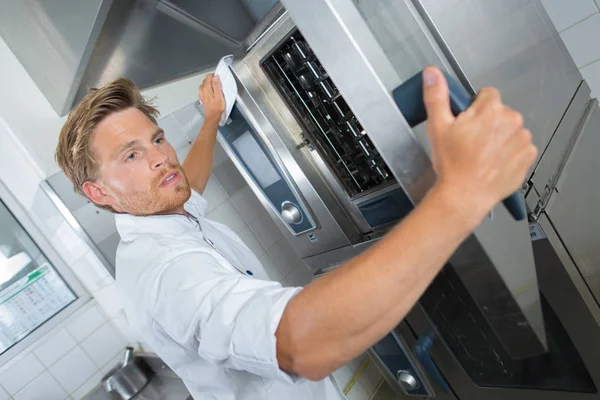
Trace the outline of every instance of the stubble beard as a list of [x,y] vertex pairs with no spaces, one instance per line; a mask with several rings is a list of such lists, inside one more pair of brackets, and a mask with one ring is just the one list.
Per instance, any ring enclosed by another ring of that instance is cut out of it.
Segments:
[[[119,206],[126,213],[138,216],[145,216],[161,214],[169,214],[176,213],[191,196],[191,188],[182,167],[173,165],[168,168],[165,173],[153,181],[150,190],[130,191],[121,191],[115,188],[113,190],[119,200]],[[160,186],[166,174],[174,168],[178,169],[181,177],[181,181],[177,185],[171,193]]]

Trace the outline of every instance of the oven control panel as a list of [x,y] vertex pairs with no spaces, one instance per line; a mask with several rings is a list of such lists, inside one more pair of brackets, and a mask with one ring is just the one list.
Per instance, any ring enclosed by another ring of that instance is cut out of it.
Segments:
[[256,187],[261,191],[272,207],[279,215],[281,220],[285,223],[292,234],[297,235],[310,231],[316,227],[314,220],[308,211],[297,191],[274,160],[261,138],[253,129],[236,105],[230,114],[228,123],[224,126],[219,128],[219,135],[225,141],[225,145],[235,157],[244,170],[249,174]]

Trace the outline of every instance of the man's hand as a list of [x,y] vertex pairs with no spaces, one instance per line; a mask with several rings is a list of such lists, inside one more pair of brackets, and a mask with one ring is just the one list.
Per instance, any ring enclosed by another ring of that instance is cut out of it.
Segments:
[[225,107],[225,101],[220,80],[217,76],[209,73],[199,88],[199,97],[205,112],[205,119],[203,125],[194,142],[183,163],[183,168],[192,188],[198,192],[203,193],[210,176],[212,165],[214,148],[220,119]]
[[522,115],[503,104],[498,90],[494,88],[485,88],[480,91],[472,105],[457,117],[453,116],[450,106],[448,85],[443,74],[436,67],[429,67],[423,71],[424,96],[428,117],[427,130],[432,149],[433,164],[438,176],[437,184],[462,202],[479,216],[483,217],[496,204],[520,188],[530,167],[537,157],[537,148],[533,145],[531,132],[523,127],[523,119]]
[[218,76],[209,73],[199,88],[199,98],[205,111],[206,120],[218,121],[225,108],[225,99],[222,90],[221,82]]

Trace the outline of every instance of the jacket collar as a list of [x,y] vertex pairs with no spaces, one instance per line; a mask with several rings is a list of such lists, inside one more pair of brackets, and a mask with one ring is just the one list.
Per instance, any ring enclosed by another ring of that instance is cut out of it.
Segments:
[[[136,216],[129,214],[116,214],[115,219],[117,230],[121,238],[125,242],[133,241],[141,235],[147,234],[158,235],[175,235],[190,231],[197,229],[196,223],[189,218],[180,214],[157,215],[145,216]],[[199,220],[203,218],[206,207],[206,200],[199,194],[192,190],[191,196],[184,205],[184,209],[193,216]]]

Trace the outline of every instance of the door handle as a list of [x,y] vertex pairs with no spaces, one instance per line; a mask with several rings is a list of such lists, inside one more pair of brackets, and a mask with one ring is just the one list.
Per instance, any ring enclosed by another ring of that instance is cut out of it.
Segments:
[[[423,122],[427,119],[427,115],[423,99],[423,89],[422,72],[421,71],[392,91],[392,95],[399,109],[410,126],[413,127]],[[443,71],[449,86],[450,102],[452,113],[456,116],[468,108],[471,104],[473,99],[460,83],[450,76],[447,72]],[[516,192],[503,200],[503,204],[516,221],[523,220],[526,216],[526,212],[522,195],[518,192]]]
[[430,352],[434,341],[432,334],[424,334],[419,337],[417,341],[413,346],[413,352],[423,368],[432,379],[436,381],[442,390],[447,393],[449,392],[449,386],[430,356]]

